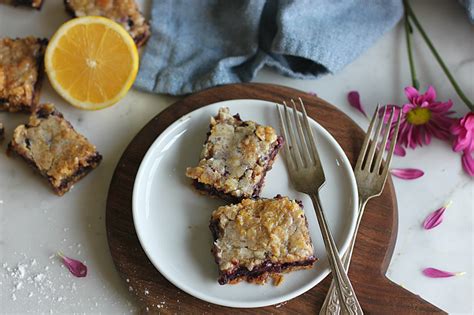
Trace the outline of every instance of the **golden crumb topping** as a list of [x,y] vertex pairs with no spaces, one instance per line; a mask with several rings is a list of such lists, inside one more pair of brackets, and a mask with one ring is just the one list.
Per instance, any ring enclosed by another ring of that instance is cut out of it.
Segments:
[[266,261],[274,263],[287,263],[304,260],[313,256],[313,249],[305,215],[303,210],[297,202],[290,200],[286,197],[281,198],[252,200],[247,198],[238,204],[220,207],[212,213],[211,221],[217,221],[220,234],[214,245],[214,250],[221,271],[229,271],[242,266],[250,270]]
[[252,197],[255,188],[265,174],[266,168],[269,162],[269,156],[277,144],[277,134],[271,126],[262,126],[252,121],[241,121],[230,114],[228,108],[220,108],[217,116],[211,118],[211,131],[201,153],[201,159],[197,167],[189,167],[186,171],[186,176],[196,180],[201,183],[211,186],[218,190],[236,197]]
[[28,108],[34,105],[35,90],[35,86],[38,80],[40,68],[46,45],[47,44],[43,41],[33,37],[18,39],[12,39],[8,38],[0,39],[0,109],[6,109],[12,111],[22,110],[26,107]]
[[148,36],[149,31],[149,27],[139,9],[135,0],[66,0],[67,4],[77,17],[86,16],[103,16],[113,20],[122,25],[136,41],[137,41],[140,36]]
[[89,158],[96,154],[96,147],[89,142],[85,137],[75,131],[71,125],[65,119],[58,115],[50,114],[54,112],[54,107],[50,104],[44,104],[38,113],[46,113],[46,117],[37,116],[36,114],[31,115],[28,125],[20,125],[14,131],[12,142],[15,151],[35,163],[40,172],[48,176],[52,184],[57,187],[61,185],[61,181],[70,177],[78,170],[83,167],[87,167]]

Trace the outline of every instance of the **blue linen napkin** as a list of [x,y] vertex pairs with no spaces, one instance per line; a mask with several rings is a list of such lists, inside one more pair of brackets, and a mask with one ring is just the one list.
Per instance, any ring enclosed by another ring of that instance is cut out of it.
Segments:
[[401,0],[266,0],[203,0],[199,1],[187,0],[154,0],[152,4],[151,21],[152,35],[147,44],[143,53],[139,73],[134,86],[146,91],[178,95],[186,94],[217,85],[246,81],[250,81],[264,65],[270,66],[284,75],[296,78],[313,79],[322,74],[337,72],[356,58],[382,35],[396,24],[403,14],[403,8]]
[[474,0],[460,0],[461,4],[465,7],[466,10],[471,23],[474,24]]

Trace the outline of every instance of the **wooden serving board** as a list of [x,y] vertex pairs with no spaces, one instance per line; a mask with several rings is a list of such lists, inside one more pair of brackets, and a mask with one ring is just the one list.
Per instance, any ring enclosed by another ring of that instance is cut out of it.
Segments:
[[[143,157],[154,140],[172,123],[182,116],[196,109],[215,102],[236,99],[260,99],[279,103],[285,99],[301,97],[306,105],[308,114],[330,132],[342,147],[353,165],[359,152],[364,136],[364,131],[346,115],[320,98],[298,90],[280,86],[264,84],[234,84],[209,89],[189,96],[175,103],[153,118],[136,136],[122,155],[112,179],[109,190],[106,208],[106,224],[109,247],[116,266],[124,282],[137,297],[144,312],[200,314],[205,313],[275,313],[314,314],[318,312],[323,302],[331,280],[329,276],[315,287],[304,294],[279,306],[272,306],[256,309],[233,309],[207,303],[191,296],[175,287],[160,274],[149,261],[138,240],[132,218],[132,193],[135,177]],[[349,274],[363,309],[368,314],[400,314],[443,313],[442,311],[424,300],[388,280],[385,275],[394,248],[397,232],[397,205],[393,182],[389,179],[382,195],[368,203],[359,231]]]

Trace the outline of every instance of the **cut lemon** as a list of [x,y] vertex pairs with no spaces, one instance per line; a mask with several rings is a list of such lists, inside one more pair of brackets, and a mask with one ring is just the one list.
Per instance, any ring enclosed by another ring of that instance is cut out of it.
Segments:
[[139,61],[137,48],[132,38],[122,26],[107,18],[92,16],[87,16],[68,21],[59,28],[52,38],[47,48],[45,56],[45,70],[54,89],[66,100],[72,105],[82,109],[93,110],[101,109],[112,105],[121,99],[131,87],[136,77]]

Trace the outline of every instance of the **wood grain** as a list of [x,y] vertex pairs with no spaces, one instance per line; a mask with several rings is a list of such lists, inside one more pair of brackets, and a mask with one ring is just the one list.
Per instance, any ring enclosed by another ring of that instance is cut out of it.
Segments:
[[[268,313],[281,314],[285,313],[306,314],[317,313],[324,300],[330,281],[330,276],[315,287],[299,297],[289,301],[280,307],[272,306],[256,309],[233,309],[215,305],[204,302],[181,291],[165,279],[152,265],[141,247],[134,228],[132,216],[132,191],[135,177],[140,164],[147,150],[157,137],[172,123],[182,116],[200,107],[220,101],[236,99],[260,99],[269,101],[280,102],[284,99],[302,97],[309,114],[331,133],[345,151],[353,166],[364,138],[364,132],[346,115],[320,98],[308,94],[304,92],[281,86],[254,83],[228,85],[209,89],[189,96],[175,103],[153,118],[137,135],[124,152],[117,166],[110,185],[107,202],[106,217],[107,236],[111,253],[117,269],[124,280],[124,284],[132,288],[142,307],[142,311],[157,312],[168,314],[177,313]],[[431,314],[444,312],[422,299],[388,280],[385,275],[394,248],[397,231],[397,206],[393,183],[389,179],[382,195],[368,203],[359,232],[349,274],[362,306],[366,314]]]

